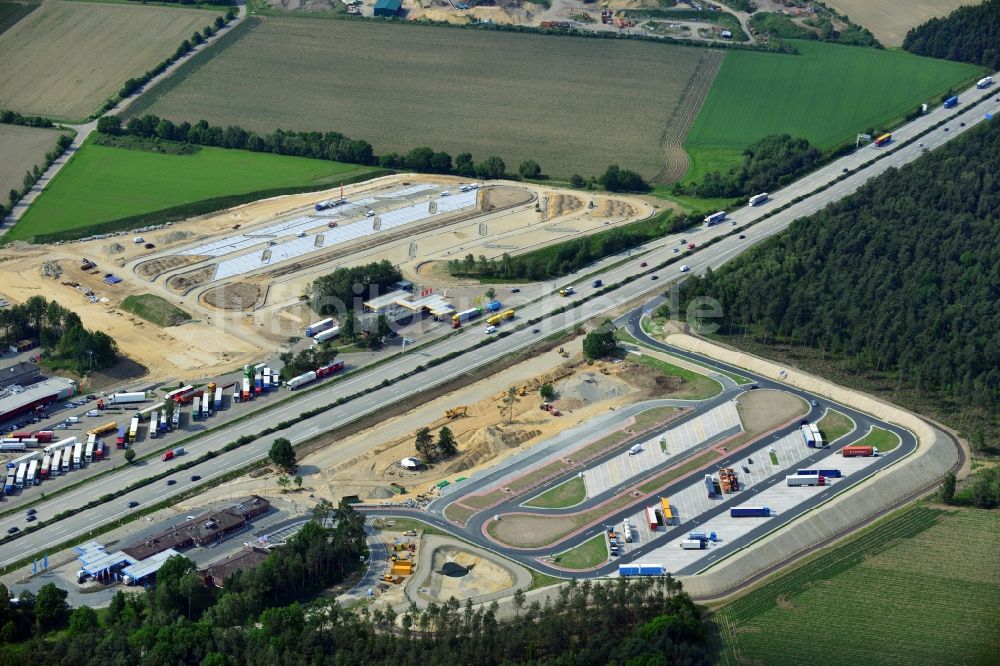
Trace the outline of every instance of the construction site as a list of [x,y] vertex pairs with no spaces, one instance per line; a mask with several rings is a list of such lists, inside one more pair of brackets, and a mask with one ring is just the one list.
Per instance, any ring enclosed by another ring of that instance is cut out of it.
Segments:
[[[485,286],[457,282],[436,266],[466,253],[489,258],[521,253],[654,215],[657,207],[638,197],[595,195],[528,184],[500,181],[486,186],[456,178],[409,175],[390,176],[329,191],[277,197],[177,223],[133,237],[122,234],[49,246],[20,246],[0,251],[5,270],[0,275],[0,293],[11,302],[21,302],[38,293],[56,299],[79,313],[86,327],[104,331],[116,339],[122,352],[145,369],[147,378],[198,379],[248,363],[280,350],[290,337],[299,336],[315,314],[302,299],[312,281],[334,269],[388,259],[423,293],[443,294],[458,306],[480,298]],[[150,297],[191,316],[181,324],[163,327],[121,309],[121,302],[128,296]]]

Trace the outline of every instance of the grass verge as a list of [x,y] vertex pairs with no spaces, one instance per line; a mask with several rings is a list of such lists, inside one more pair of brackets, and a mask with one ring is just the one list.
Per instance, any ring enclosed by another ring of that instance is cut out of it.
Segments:
[[523,505],[530,507],[555,509],[571,507],[581,502],[586,496],[586,491],[583,479],[579,477],[573,477],[567,481],[554,487],[529,501]]
[[900,445],[900,438],[893,432],[877,427],[873,427],[871,431],[863,438],[859,441],[854,443],[854,445],[867,446],[872,446],[878,448],[880,453],[885,453],[893,450]]
[[419,531],[426,535],[439,535],[450,536],[447,532],[422,521],[416,519],[399,517],[383,518],[379,517],[372,521],[372,526],[380,530],[404,532],[411,530]]
[[604,534],[600,534],[581,544],[554,557],[554,562],[563,568],[578,570],[590,569],[607,561],[609,556],[606,540]]
[[672,393],[670,397],[678,399],[703,400],[713,397],[721,393],[723,388],[719,383],[700,374],[643,354],[635,359],[638,363],[654,368],[668,375],[680,378],[684,383],[679,391]]
[[844,414],[835,410],[828,410],[827,414],[817,423],[825,442],[832,442],[852,431],[855,427],[854,422]]
[[174,326],[191,320],[191,315],[162,298],[152,294],[129,295],[121,302],[121,308],[124,310],[162,327]]

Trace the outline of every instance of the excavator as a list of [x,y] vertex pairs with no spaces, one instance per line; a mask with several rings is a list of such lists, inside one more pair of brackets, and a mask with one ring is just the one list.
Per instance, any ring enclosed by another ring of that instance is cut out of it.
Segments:
[[448,419],[454,419],[466,416],[467,414],[468,407],[463,405],[464,406],[460,406],[446,410],[445,415]]

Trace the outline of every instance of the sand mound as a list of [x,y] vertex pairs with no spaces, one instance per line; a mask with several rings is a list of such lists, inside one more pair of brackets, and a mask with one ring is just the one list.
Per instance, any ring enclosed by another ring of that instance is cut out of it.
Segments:
[[557,405],[569,407],[569,401],[584,405],[607,400],[626,395],[629,391],[629,387],[623,382],[615,378],[604,376],[599,377],[595,372],[584,372],[577,376],[559,383],[555,386],[558,398]]
[[168,243],[172,243],[181,241],[185,240],[191,236],[190,232],[180,231],[171,231],[164,236],[164,242]]
[[683,384],[683,380],[677,377],[665,375],[653,368],[646,366],[642,366],[635,364],[629,364],[627,370],[630,383],[639,388],[648,389],[658,394],[673,392],[679,390]]
[[123,253],[125,250],[124,246],[117,242],[113,242],[104,248],[104,253],[108,255],[114,255]]
[[393,497],[393,493],[385,487],[376,487],[367,493],[367,499],[387,499]]
[[474,431],[459,439],[459,448],[463,454],[449,470],[453,472],[457,472],[472,468],[482,462],[491,459],[503,451],[518,447],[522,444],[540,435],[543,431],[535,429],[527,430],[490,426]]

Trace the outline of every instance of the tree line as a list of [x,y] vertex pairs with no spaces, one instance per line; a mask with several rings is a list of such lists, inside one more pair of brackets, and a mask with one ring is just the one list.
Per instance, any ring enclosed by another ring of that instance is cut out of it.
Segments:
[[26,172],[22,182],[22,186],[20,190],[12,188],[8,191],[7,207],[0,205],[0,219],[4,218],[8,211],[13,210],[19,201],[30,192],[32,188],[57,159],[63,155],[72,143],[72,136],[64,134],[57,137],[56,146],[53,150],[47,152],[42,166],[34,165],[32,169]]
[[24,116],[16,112],[10,110],[0,109],[0,123],[43,128],[49,128],[54,127],[54,123],[50,119],[39,116]]
[[701,183],[684,186],[679,183],[673,188],[676,194],[690,194],[705,198],[734,197],[772,191],[786,185],[819,165],[823,157],[822,152],[803,139],[784,134],[767,136],[754,142],[743,151],[743,163],[732,168],[724,174],[716,171],[706,174]]
[[402,280],[402,272],[387,259],[359,266],[337,268],[332,272],[316,279],[310,286],[308,295],[312,309],[322,316],[341,314],[346,311],[361,311],[363,302],[386,292],[387,287]]
[[876,177],[851,196],[793,224],[788,231],[748,251],[719,271],[686,281],[683,297],[714,297],[722,303],[726,316],[711,320],[725,336],[739,336],[738,344],[759,344],[792,353],[798,362],[838,372],[846,383],[889,392],[895,400],[932,414],[967,433],[980,426],[986,433],[976,444],[983,450],[995,450],[1000,401],[1000,310],[996,306],[1000,282],[1000,226],[995,221],[1000,205],[1000,124],[986,122],[911,164]]
[[868,29],[849,22],[846,16],[837,16],[848,25],[839,31],[831,19],[837,13],[816,2],[817,14],[804,20],[804,26],[796,23],[788,16],[771,12],[762,12],[753,14],[749,22],[751,27],[759,33],[782,39],[797,39],[816,40],[848,45],[881,48],[883,47]]
[[471,276],[512,280],[541,280],[565,275],[605,257],[633,248],[655,239],[700,224],[702,216],[695,214],[675,215],[668,209],[650,219],[632,223],[621,227],[560,243],[556,245],[515,256],[504,253],[499,260],[481,255],[477,258],[471,254],[448,262],[449,273],[454,276]]
[[76,313],[65,308],[55,301],[49,301],[42,296],[32,296],[23,303],[0,310],[0,325],[4,330],[4,340],[7,344],[26,339],[35,339],[48,354],[43,362],[50,367],[70,370],[79,375],[86,375],[92,369],[103,369],[116,363],[118,359],[118,346],[114,339],[101,331],[92,331],[85,328],[80,318]]
[[915,54],[982,65],[993,71],[1000,69],[1000,0],[985,0],[979,4],[974,3],[957,8],[945,17],[933,18],[921,25],[911,29],[904,38],[903,49]]
[[[46,603],[69,619],[56,626],[35,624],[31,639],[21,643],[4,642],[0,649],[5,663],[116,664],[123,666],[154,664],[182,664],[216,666],[292,664],[398,666],[405,664],[578,664],[582,666],[612,664],[699,666],[709,664],[702,613],[673,578],[617,579],[611,583],[571,582],[549,600],[528,602],[523,591],[515,593],[512,619],[500,618],[497,603],[479,607],[452,598],[420,610],[413,605],[400,615],[387,606],[363,604],[356,610],[346,609],[329,597],[287,604],[288,589],[313,573],[323,576],[321,562],[307,563],[309,553],[324,550],[325,544],[311,537],[299,570],[283,571],[288,580],[261,575],[248,595],[245,576],[233,577],[212,604],[212,592],[199,587],[192,571],[180,558],[165,563],[156,589],[138,594],[117,593],[101,617],[86,605],[73,610]],[[43,590],[31,600],[37,611]],[[0,606],[0,618],[11,611]],[[68,631],[51,631],[68,626]]]

